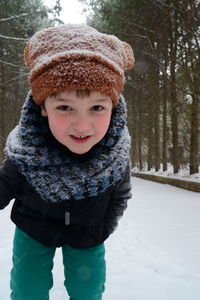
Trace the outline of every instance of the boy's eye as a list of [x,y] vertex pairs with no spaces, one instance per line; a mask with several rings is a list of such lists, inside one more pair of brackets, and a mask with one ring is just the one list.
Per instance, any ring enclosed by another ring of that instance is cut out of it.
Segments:
[[72,108],[66,105],[59,105],[61,106],[57,106],[56,109],[62,111],[70,111],[71,109]]
[[91,110],[96,111],[101,111],[105,108],[104,107],[100,105],[96,105],[92,107]]

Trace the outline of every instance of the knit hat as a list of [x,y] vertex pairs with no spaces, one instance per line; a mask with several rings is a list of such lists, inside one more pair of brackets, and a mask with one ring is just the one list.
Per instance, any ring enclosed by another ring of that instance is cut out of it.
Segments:
[[25,49],[25,61],[30,71],[28,80],[31,86],[34,101],[39,105],[49,96],[55,93],[61,92],[67,89],[88,89],[97,91],[110,97],[115,105],[118,103],[120,94],[123,88],[124,82],[124,71],[132,68],[134,64],[134,58],[131,46],[125,42],[120,41],[117,37],[101,33],[93,28],[83,24],[72,24],[56,27],[51,27],[38,32],[30,39]]

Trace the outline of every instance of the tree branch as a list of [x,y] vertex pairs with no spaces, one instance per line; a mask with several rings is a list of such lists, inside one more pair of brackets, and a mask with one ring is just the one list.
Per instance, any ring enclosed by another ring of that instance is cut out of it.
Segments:
[[22,67],[22,65],[18,65],[4,61],[3,62],[0,58],[0,63],[14,67],[18,67],[16,68]]
[[8,18],[2,18],[1,17],[0,22],[5,22],[17,19],[23,17],[28,16],[28,14],[26,13],[24,13],[16,16],[12,16]]
[[0,38],[9,40],[22,41],[26,41],[29,39],[20,38],[5,36],[0,34]]

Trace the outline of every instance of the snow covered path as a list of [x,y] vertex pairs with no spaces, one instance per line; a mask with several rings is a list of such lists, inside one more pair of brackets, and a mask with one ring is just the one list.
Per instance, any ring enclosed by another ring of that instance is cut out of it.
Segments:
[[[106,290],[103,300],[200,300],[200,194],[174,187],[144,180],[137,178],[133,178],[133,199],[129,201],[129,207],[121,221],[117,230],[109,239],[106,243],[107,253],[107,277]],[[0,232],[0,300],[9,300],[9,273],[11,266],[11,259],[12,237],[14,228],[13,224],[9,221],[9,215],[10,207],[0,212],[1,229]],[[55,257],[54,272],[55,283],[51,293],[50,300],[67,300],[68,298],[63,287],[63,271],[61,259],[61,254],[59,248]]]

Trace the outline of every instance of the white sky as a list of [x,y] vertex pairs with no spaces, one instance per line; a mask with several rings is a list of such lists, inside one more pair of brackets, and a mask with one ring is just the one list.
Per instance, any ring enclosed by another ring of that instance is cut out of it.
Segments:
[[[84,5],[77,0],[61,0],[60,2],[63,9],[60,14],[60,19],[65,23],[86,23],[86,16],[82,13],[84,6]],[[45,5],[49,6],[47,7],[52,7],[55,5],[56,1],[57,0],[44,0]]]

